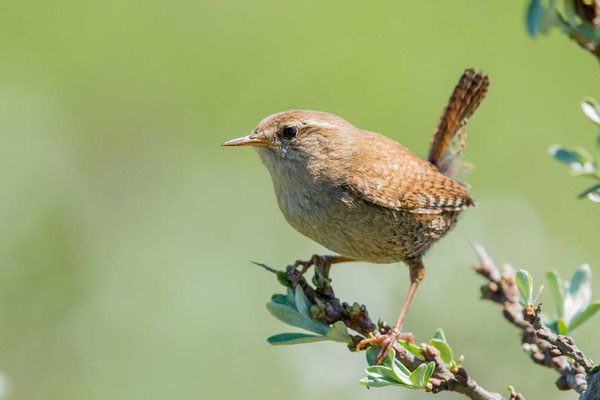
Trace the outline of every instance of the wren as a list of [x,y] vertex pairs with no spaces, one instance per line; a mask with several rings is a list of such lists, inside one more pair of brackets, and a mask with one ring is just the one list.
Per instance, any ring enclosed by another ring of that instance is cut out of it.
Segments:
[[363,340],[356,349],[377,342],[381,347],[376,361],[381,362],[398,338],[406,337],[401,332],[403,321],[418,286],[425,274],[422,258],[430,246],[454,227],[460,212],[475,205],[466,185],[452,178],[457,168],[457,156],[464,146],[466,122],[485,97],[489,83],[488,76],[469,69],[464,72],[443,113],[432,139],[428,160],[421,159],[400,144],[380,134],[359,129],[342,118],[325,112],[301,110],[286,111],[271,115],[262,120],[250,135],[225,142],[222,146],[254,146],[271,175],[278,204],[287,222],[299,232],[340,255],[320,258],[321,264],[330,264],[348,261],[365,261],[375,263],[391,263],[401,261],[410,268],[410,287],[396,323],[387,333]]

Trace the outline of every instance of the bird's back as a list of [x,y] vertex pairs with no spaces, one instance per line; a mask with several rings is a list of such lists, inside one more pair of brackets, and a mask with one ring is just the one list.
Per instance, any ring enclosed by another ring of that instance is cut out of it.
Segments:
[[401,144],[374,132],[361,131],[357,135],[360,139],[356,141],[353,157],[359,162],[353,162],[347,174],[346,179],[353,191],[366,200],[378,205],[395,210],[401,210],[417,213],[438,213],[442,211],[460,211],[474,204],[467,191],[467,186],[441,173],[433,164],[416,156]]

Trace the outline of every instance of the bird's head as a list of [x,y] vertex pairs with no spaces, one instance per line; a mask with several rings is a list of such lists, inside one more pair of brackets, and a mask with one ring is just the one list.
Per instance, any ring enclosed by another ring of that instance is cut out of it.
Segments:
[[359,130],[340,117],[324,112],[301,110],[294,110],[277,113],[267,117],[260,122],[250,135],[230,140],[224,143],[223,146],[254,146],[262,160],[271,171],[275,169],[305,166],[309,163],[327,159],[346,148],[351,148],[353,133]]

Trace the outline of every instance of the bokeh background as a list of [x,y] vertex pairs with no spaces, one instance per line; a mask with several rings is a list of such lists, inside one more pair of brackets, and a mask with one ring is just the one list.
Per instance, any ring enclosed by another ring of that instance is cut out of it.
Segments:
[[[466,367],[485,388],[504,392],[509,383],[531,398],[573,399],[576,394],[559,392],[554,388],[555,372],[533,365],[519,346],[518,333],[501,318],[498,306],[478,300],[480,280],[470,268],[477,262],[468,240],[479,240],[498,261],[528,269],[540,284],[548,268],[558,268],[568,278],[580,263],[589,262],[596,276],[594,298],[600,298],[599,205],[574,198],[586,186],[546,153],[552,143],[591,147],[597,132],[578,107],[583,96],[600,96],[598,61],[558,33],[530,40],[524,30],[524,2],[274,1],[4,1],[0,5],[0,383],[6,399],[67,399],[342,398],[346,399],[431,398],[429,394],[392,388],[368,391],[357,382],[364,375],[365,357],[349,353],[342,345],[330,343],[271,348],[264,339],[288,328],[268,314],[264,306],[272,293],[283,291],[272,276],[249,263],[251,259],[278,267],[325,250],[289,227],[278,211],[269,176],[251,148],[220,148],[222,141],[249,133],[264,116],[290,108],[322,109],[342,116],[359,127],[383,133],[425,156],[431,133],[453,87],[465,67],[483,69],[492,77],[489,95],[470,122],[466,158],[477,166],[467,180],[480,207],[466,213],[455,231],[433,248],[426,260],[428,274],[404,325],[423,342],[442,326],[456,352],[464,354]],[[374,318],[395,319],[409,282],[405,266],[354,263],[338,267],[331,273],[339,297],[367,304]],[[599,360],[598,315],[573,334],[588,356]],[[553,311],[548,293],[542,294],[548,311]]]

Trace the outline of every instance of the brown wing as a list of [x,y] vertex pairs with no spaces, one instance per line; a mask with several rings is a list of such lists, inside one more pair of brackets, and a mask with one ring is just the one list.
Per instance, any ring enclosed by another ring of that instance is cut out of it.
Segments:
[[446,175],[451,176],[459,171],[459,157],[465,145],[466,137],[465,130],[468,120],[480,104],[486,95],[489,84],[489,78],[481,72],[476,73],[474,69],[467,69],[460,79],[452,94],[436,128],[430,147],[428,160]]
[[417,157],[399,143],[378,134],[370,132],[363,132],[363,136],[357,146],[355,154],[355,161],[351,163],[345,180],[351,191],[370,202],[390,209],[410,211],[416,213],[438,213],[445,210],[450,211],[457,211],[474,205],[465,185],[442,174],[430,163]]

